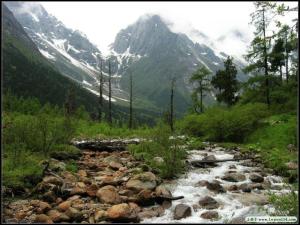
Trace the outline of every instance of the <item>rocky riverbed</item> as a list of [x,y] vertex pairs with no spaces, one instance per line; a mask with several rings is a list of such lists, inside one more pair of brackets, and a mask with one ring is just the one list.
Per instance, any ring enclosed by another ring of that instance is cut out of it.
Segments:
[[[95,151],[84,149],[78,163],[79,169],[77,173],[72,173],[65,170],[65,165],[62,161],[50,160],[49,165],[49,170],[35,189],[31,196],[21,200],[5,203],[4,208],[4,222],[9,223],[74,223],[142,222],[152,223],[177,222],[183,223],[216,222],[243,222],[243,218],[248,215],[267,213],[260,209],[273,210],[268,204],[266,192],[282,193],[290,191],[289,186],[285,185],[281,177],[272,175],[272,171],[263,168],[259,161],[247,160],[222,162],[203,168],[190,167],[189,171],[178,179],[170,181],[161,180],[153,170],[141,162],[134,159],[128,151]],[[226,151],[218,146],[209,146],[203,150],[195,150],[189,151],[188,161],[200,159],[228,159],[240,156],[238,150]],[[183,199],[171,201],[172,196],[184,196]]]

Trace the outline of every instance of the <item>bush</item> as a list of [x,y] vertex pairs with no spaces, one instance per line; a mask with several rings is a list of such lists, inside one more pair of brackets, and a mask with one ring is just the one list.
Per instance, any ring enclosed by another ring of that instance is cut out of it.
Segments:
[[275,210],[276,211],[272,214],[275,216],[297,216],[298,214],[299,205],[298,200],[298,195],[295,191],[291,191],[291,192],[287,194],[279,195],[279,196],[275,194],[270,194],[269,199],[270,203],[274,206]]
[[[158,169],[159,175],[163,178],[171,178],[175,176],[184,170],[185,163],[181,161],[186,157],[185,151],[179,147],[181,141],[176,138],[172,138],[170,129],[167,125],[159,124],[157,128],[153,132],[151,137],[152,141],[143,142],[138,145],[130,145],[129,150],[134,157],[139,160],[144,160],[146,164],[153,168]],[[163,159],[163,162],[156,161],[155,157],[159,157]]]
[[260,120],[268,115],[267,106],[263,104],[259,103],[255,103],[255,104],[237,105],[231,108],[227,108],[215,107],[208,110],[203,114],[199,115],[190,115],[183,119],[180,126],[183,132],[197,136],[201,136],[210,141],[243,142],[246,137],[254,130],[258,127]]

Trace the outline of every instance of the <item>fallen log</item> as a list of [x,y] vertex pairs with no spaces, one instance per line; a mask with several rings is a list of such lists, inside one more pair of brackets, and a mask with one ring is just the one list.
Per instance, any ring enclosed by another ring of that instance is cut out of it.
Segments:
[[215,163],[231,161],[237,161],[251,159],[255,159],[252,157],[247,157],[243,158],[234,158],[230,159],[214,160],[199,160],[191,161],[191,164],[196,167],[203,167],[215,165]]
[[164,202],[162,201],[170,201],[182,199],[185,197],[183,196],[179,196],[175,197],[169,196],[156,196],[154,199],[156,203],[161,204]]

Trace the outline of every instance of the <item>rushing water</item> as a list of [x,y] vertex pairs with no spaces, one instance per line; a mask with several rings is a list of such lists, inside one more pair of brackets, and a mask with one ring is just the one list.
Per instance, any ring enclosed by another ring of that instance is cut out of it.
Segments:
[[[261,196],[269,192],[281,193],[289,191],[289,187],[284,184],[281,177],[275,176],[268,174],[265,178],[265,180],[269,180],[271,184],[271,189],[262,191],[254,190],[250,193],[235,193],[229,192],[216,194],[205,187],[200,187],[195,184],[201,180],[206,180],[210,182],[214,180],[220,181],[223,187],[234,184],[239,185],[243,183],[251,183],[248,176],[258,167],[247,167],[240,164],[244,161],[228,161],[217,163],[217,167],[211,168],[193,168],[169,186],[173,196],[184,196],[184,198],[179,200],[173,201],[172,207],[166,210],[164,215],[160,217],[151,218],[143,220],[142,222],[149,223],[225,223],[230,221],[235,218],[256,215],[267,215],[267,209],[269,212],[273,210],[270,205],[259,206],[252,203],[248,203],[243,197],[247,195],[257,197]],[[220,207],[213,210],[218,212],[219,216],[219,219],[213,221],[201,218],[200,215],[207,210],[201,208],[194,210],[192,206],[194,204],[198,204],[199,200],[206,196],[210,196],[220,203]],[[189,160],[200,160],[204,157],[204,153],[208,153],[208,155],[215,155],[216,159],[232,159],[234,154],[229,154],[219,147],[212,150],[193,150],[189,151]],[[236,166],[236,171],[242,173],[246,176],[246,180],[241,182],[230,182],[222,180],[221,178],[232,164]],[[175,206],[181,203],[189,205],[192,209],[192,215],[186,218],[179,220],[174,220],[173,218]],[[251,173],[246,173],[247,169]]]

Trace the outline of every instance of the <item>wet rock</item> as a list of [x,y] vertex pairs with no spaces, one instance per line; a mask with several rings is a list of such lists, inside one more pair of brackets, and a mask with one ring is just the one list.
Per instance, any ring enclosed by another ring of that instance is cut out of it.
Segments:
[[107,212],[108,219],[118,222],[137,222],[139,219],[137,215],[133,209],[126,203],[122,203],[122,204],[115,205],[108,209]]
[[219,207],[220,206],[218,202],[213,198],[209,196],[207,196],[203,198],[199,201],[199,205],[203,208],[208,209],[214,209]]
[[244,183],[240,185],[239,188],[241,190],[244,192],[249,192],[247,193],[251,192],[251,188],[248,183]]
[[230,164],[229,169],[237,169],[235,165],[231,165]]
[[254,184],[249,184],[249,187],[252,189],[264,190],[265,189],[263,184],[261,183],[252,183]]
[[155,188],[155,192],[156,196],[161,196],[172,197],[171,191],[164,185],[160,185]]
[[238,186],[236,185],[231,185],[226,189],[229,191],[237,191],[238,190]]
[[97,191],[96,195],[98,198],[100,202],[113,204],[117,204],[121,202],[121,200],[116,188],[114,186],[108,185],[103,187]]
[[220,179],[232,182],[238,182],[246,180],[246,178],[244,174],[238,173],[226,173],[228,174],[224,174],[226,175],[224,176]]
[[221,184],[217,181],[212,181],[214,182],[208,182],[206,186],[208,190],[209,188],[209,190],[214,192],[217,193],[225,193],[226,191]]
[[185,218],[189,216],[191,216],[191,207],[185,204],[179,204],[177,205],[176,206],[174,212],[174,219],[179,220],[183,218]]
[[255,173],[251,174],[250,173],[249,179],[253,182],[258,183],[262,183],[264,180],[265,179],[261,176]]
[[163,209],[167,209],[171,207],[172,205],[172,201],[164,200],[161,205]]
[[33,222],[38,223],[50,223],[52,224],[53,222],[50,218],[50,217],[44,214],[40,214],[35,217],[35,221]]
[[207,180],[201,180],[197,182],[195,186],[198,187],[203,187],[207,186],[208,182]]
[[147,172],[143,173],[136,175],[127,182],[126,185],[127,188],[130,189],[138,191],[145,189],[153,190],[157,185],[157,179],[155,175],[151,172]]
[[260,194],[252,192],[250,193],[245,193],[239,194],[233,193],[232,195],[239,201],[246,206],[259,205],[263,205],[268,204],[268,198],[264,193]]
[[36,208],[35,211],[39,214],[45,213],[46,212],[51,209],[51,206],[46,202],[45,202],[38,200],[33,200],[29,202],[31,203],[30,204]]
[[218,219],[219,216],[217,211],[207,211],[203,213],[199,216],[202,218],[211,220]]

